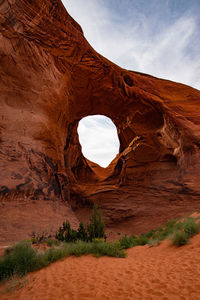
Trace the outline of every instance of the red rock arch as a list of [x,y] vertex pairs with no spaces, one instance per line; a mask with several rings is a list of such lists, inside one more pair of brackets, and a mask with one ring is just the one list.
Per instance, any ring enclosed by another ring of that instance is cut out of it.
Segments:
[[[47,0],[42,1],[15,0],[10,4],[5,0],[0,3],[0,27],[1,31],[0,58],[1,127],[0,138],[1,179],[0,199],[8,211],[7,203],[11,203],[17,199],[31,201],[47,200],[68,203],[76,210],[76,216],[82,219],[87,218],[87,205],[97,202],[102,209],[106,223],[115,229],[119,226],[132,233],[139,232],[160,224],[170,218],[195,209],[200,205],[199,168],[199,157],[200,91],[187,86],[147,75],[122,69],[95,52],[85,39],[81,28],[67,13],[60,0],[55,1]],[[98,168],[83,158],[78,140],[76,127],[80,119],[90,114],[102,114],[108,116],[116,125],[120,141],[120,154],[104,173]]]

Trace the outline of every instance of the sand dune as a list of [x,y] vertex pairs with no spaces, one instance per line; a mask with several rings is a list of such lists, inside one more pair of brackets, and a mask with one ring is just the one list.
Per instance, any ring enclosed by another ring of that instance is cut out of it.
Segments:
[[[196,300],[200,299],[200,235],[194,237],[188,245],[179,248],[169,245],[169,241],[165,241],[159,246],[154,247],[144,246],[139,246],[128,250],[128,256],[124,259],[113,258],[107,257],[95,258],[91,256],[74,257],[70,257],[62,261],[57,262],[48,267],[27,276],[28,281],[23,288],[16,288],[13,293],[0,293],[1,300],[64,300],[111,300],[178,300]],[[1,290],[5,289],[5,286],[1,286]]]

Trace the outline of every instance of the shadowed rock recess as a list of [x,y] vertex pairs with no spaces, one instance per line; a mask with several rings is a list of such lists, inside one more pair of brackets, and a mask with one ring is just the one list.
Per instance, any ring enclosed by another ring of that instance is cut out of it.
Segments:
[[[53,232],[66,217],[76,227],[79,220],[87,221],[93,203],[97,203],[102,210],[104,219],[110,231],[125,233],[139,233],[164,223],[169,219],[183,215],[187,212],[200,208],[200,95],[200,91],[185,85],[120,68],[96,52],[87,42],[80,26],[70,17],[60,0],[0,0],[0,161],[1,165],[0,180],[0,243],[5,244],[26,237],[33,231],[42,231]],[[106,169],[102,168],[83,157],[77,133],[78,121],[84,117],[97,114],[105,115],[113,121],[117,128],[120,144],[120,152]]]

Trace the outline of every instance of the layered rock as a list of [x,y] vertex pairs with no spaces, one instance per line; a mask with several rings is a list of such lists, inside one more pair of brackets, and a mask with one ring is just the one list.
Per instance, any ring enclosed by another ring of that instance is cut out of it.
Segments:
[[[137,233],[158,225],[169,219],[200,207],[199,164],[200,130],[200,91],[185,85],[120,68],[100,55],[88,44],[80,27],[68,14],[60,0],[1,0],[0,5],[0,105],[0,154],[1,164],[0,181],[1,185],[0,192],[1,214],[8,217],[10,226],[18,236],[20,209],[16,220],[12,213],[13,206],[18,207],[19,203],[35,203],[39,211],[42,204],[59,202],[66,212],[66,217],[77,224],[79,219],[86,220],[93,203],[97,203],[102,209],[107,226],[118,232]],[[82,117],[101,113],[111,118],[117,128],[120,142],[120,153],[106,170],[83,158],[77,132],[78,122]],[[30,210],[29,226],[24,233],[28,233],[32,227],[34,217]],[[6,220],[0,219],[0,228],[4,228]],[[2,229],[0,235],[4,234]]]

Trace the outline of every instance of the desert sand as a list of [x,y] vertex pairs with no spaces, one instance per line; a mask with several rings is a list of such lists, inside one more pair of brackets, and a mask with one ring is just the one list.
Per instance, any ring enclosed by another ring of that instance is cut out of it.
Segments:
[[[163,242],[161,245],[152,247],[146,246],[139,246],[128,250],[127,258],[123,259],[106,257],[96,258],[92,256],[68,257],[63,261],[59,261],[39,271],[31,273],[27,276],[25,285],[21,288],[15,288],[15,292],[0,293],[1,300],[61,300],[109,300],[111,299],[122,300],[200,300],[200,235],[192,238],[189,244],[178,248],[171,245],[169,240]],[[0,291],[5,290],[5,286],[1,286]]]

